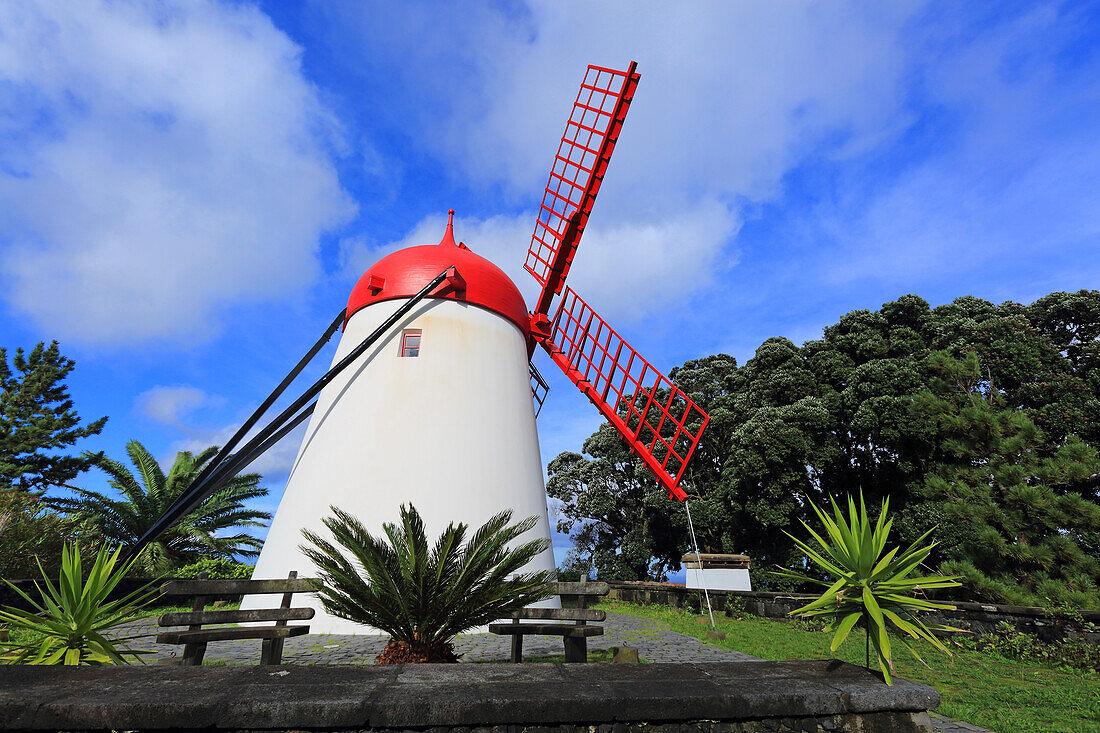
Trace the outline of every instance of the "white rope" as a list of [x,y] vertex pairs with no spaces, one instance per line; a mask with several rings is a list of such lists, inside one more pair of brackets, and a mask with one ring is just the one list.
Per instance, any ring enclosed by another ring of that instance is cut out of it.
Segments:
[[685,499],[684,503],[688,519],[690,532],[695,551],[698,568],[697,576],[704,591],[705,596],[712,629],[716,629],[709,595],[704,578],[701,555],[692,520],[690,511],[689,500]]

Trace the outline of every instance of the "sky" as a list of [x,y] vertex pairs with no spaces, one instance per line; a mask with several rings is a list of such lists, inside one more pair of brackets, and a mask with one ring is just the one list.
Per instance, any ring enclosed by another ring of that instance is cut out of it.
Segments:
[[[55,339],[78,365],[68,381],[77,409],[86,420],[110,416],[103,433],[77,446],[123,459],[126,442],[137,438],[168,464],[175,453],[225,441],[339,313],[359,275],[382,255],[404,246],[438,243],[449,207],[456,209],[455,235],[508,272],[532,305],[538,290],[522,266],[554,151],[587,63],[622,69],[636,59],[641,80],[568,283],[656,366],[666,371],[692,358],[725,351],[744,363],[772,335],[803,343],[844,314],[916,293],[935,306],[965,295],[1028,303],[1050,292],[1100,287],[1100,4],[1046,2],[738,3],[572,2],[98,2],[0,2],[0,345],[12,350]],[[550,398],[538,420],[543,461],[579,447],[600,421],[588,401],[539,353],[535,363],[551,382]],[[273,491],[263,507],[274,511],[298,447],[300,430],[254,464]],[[335,339],[302,378],[320,377],[334,352]],[[92,471],[78,485],[103,490],[104,476]],[[555,533],[555,553],[563,561],[569,539]]]

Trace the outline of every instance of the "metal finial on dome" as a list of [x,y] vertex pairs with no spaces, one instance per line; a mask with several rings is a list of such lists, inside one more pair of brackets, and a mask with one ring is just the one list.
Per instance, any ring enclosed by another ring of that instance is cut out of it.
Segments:
[[449,209],[448,214],[449,216],[446,231],[440,243],[440,246],[448,245],[453,246],[458,246],[454,238],[453,231],[453,218],[455,213],[455,209]]

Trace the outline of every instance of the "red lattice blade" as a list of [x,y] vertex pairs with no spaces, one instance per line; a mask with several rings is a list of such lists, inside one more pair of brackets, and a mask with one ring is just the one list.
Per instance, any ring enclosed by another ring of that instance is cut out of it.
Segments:
[[595,405],[645,463],[672,497],[684,500],[688,496],[679,486],[685,470],[709,421],[709,416],[666,377],[655,369],[630,346],[570,288],[566,288],[553,322],[550,338],[540,342],[553,360]]
[[[586,225],[640,77],[635,72],[636,64],[632,62],[625,72],[589,65],[557,151],[537,219],[525,266],[543,288],[536,313],[547,313],[553,296],[560,293],[577,245]],[[578,213],[575,230],[567,232],[569,219]]]

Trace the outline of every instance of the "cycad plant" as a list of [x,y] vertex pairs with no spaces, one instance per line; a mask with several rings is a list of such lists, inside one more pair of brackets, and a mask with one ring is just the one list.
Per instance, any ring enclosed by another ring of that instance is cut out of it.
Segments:
[[13,630],[25,632],[27,641],[1,644],[3,661],[15,664],[50,665],[82,665],[123,664],[150,652],[132,650],[127,643],[138,636],[107,638],[108,631],[137,617],[141,608],[149,603],[160,591],[152,582],[115,601],[108,598],[133,565],[133,561],[118,565],[121,547],[110,554],[101,547],[85,579],[83,572],[79,547],[74,543],[63,548],[58,584],[54,585],[41,567],[42,583],[34,582],[41,601],[36,601],[17,587],[4,580],[33,610],[6,607],[0,610],[0,619]]
[[336,545],[305,529],[303,534],[310,544],[301,548],[319,570],[325,587],[317,593],[328,613],[390,633],[392,639],[378,659],[379,664],[415,662],[457,662],[451,640],[459,633],[483,625],[551,595],[552,571],[518,572],[548,546],[544,538],[509,546],[536,524],[534,516],[510,525],[512,512],[506,510],[489,519],[467,539],[468,525],[451,523],[430,548],[422,518],[412,505],[401,505],[401,522],[383,524],[383,536],[375,537],[353,515],[332,506],[333,515],[322,520],[336,541]]
[[[217,452],[217,447],[210,447],[197,454],[184,451],[178,453],[167,475],[146,448],[134,439],[127,444],[127,452],[137,472],[137,476],[120,462],[104,458],[96,463],[110,478],[109,485],[122,495],[118,499],[96,491],[75,488],[76,497],[52,499],[53,506],[77,515],[94,519],[107,542],[131,548],[150,526],[161,517]],[[251,526],[262,526],[271,514],[247,508],[244,502],[265,496],[269,490],[258,485],[262,477],[256,473],[236,476],[173,526],[158,539],[146,546],[138,556],[137,569],[148,575],[165,575],[204,556],[232,558],[236,555],[256,556],[262,546],[261,541],[243,532],[225,535],[225,531]]]
[[[776,571],[777,575],[825,587],[824,593],[811,603],[793,611],[791,615],[819,616],[832,621],[835,632],[831,645],[832,652],[841,645],[858,621],[866,628],[866,664],[870,668],[870,648],[875,648],[880,669],[887,684],[891,684],[893,668],[889,626],[913,639],[923,639],[950,656],[949,650],[932,634],[933,630],[958,631],[952,627],[928,627],[914,613],[929,610],[954,610],[955,606],[912,597],[916,591],[960,586],[956,578],[937,575],[908,577],[922,564],[937,543],[922,545],[933,530],[928,530],[903,552],[898,546],[884,553],[893,521],[889,516],[889,499],[884,499],[877,521],[872,524],[861,491],[859,509],[849,494],[847,521],[835,500],[829,497],[834,517],[810,503],[825,531],[826,539],[802,522],[815,541],[817,548],[787,533],[810,560],[827,575],[827,581],[789,570]],[[904,637],[897,639],[922,664],[924,660]]]

